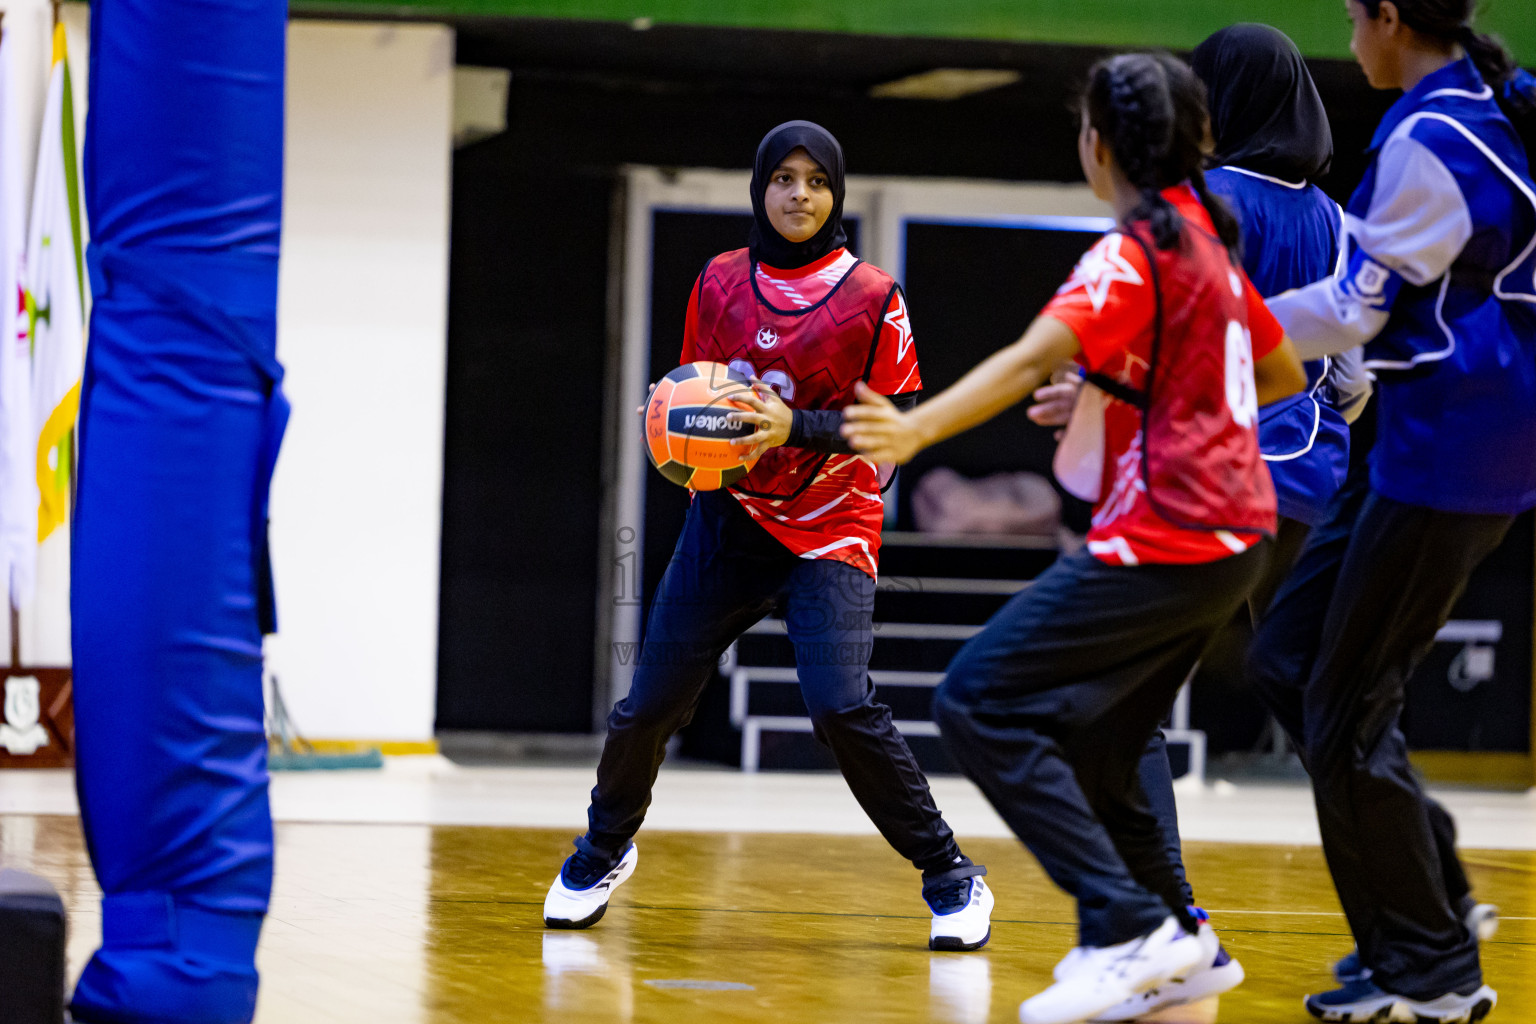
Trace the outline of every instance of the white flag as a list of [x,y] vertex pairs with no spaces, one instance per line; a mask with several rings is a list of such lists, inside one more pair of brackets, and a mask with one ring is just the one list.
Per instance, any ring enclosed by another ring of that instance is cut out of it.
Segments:
[[38,153],[24,269],[23,285],[32,352],[33,448],[38,501],[35,543],[40,543],[68,520],[73,457],[71,439],[77,416],[84,359],[84,308],[82,230],[72,94],[63,23],[55,26],[52,61]]
[[0,579],[12,605],[19,607],[30,599],[34,588],[37,535],[36,437],[32,410],[30,348],[19,280],[24,238],[23,204],[19,146],[19,129],[13,61],[13,32],[7,31],[0,35]]

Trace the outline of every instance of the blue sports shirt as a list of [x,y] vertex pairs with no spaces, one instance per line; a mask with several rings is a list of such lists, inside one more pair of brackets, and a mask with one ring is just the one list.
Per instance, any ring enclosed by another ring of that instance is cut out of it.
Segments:
[[[1261,450],[1274,481],[1280,515],[1314,526],[1324,519],[1328,504],[1342,483],[1348,467],[1349,443],[1348,421],[1369,397],[1369,382],[1356,351],[1340,357],[1324,357],[1307,361],[1308,386],[1304,392],[1260,409],[1259,435]],[[1207,172],[1209,189],[1227,202],[1242,226],[1244,269],[1260,294],[1267,298],[1329,277],[1336,270],[1342,214],[1337,205],[1315,186],[1305,182],[1291,182],[1230,165]]]
[[1380,494],[1401,502],[1462,514],[1514,514],[1536,505],[1536,195],[1523,146],[1472,61],[1465,57],[1427,76],[1389,109],[1372,142],[1372,163],[1345,210],[1345,265],[1328,280],[1279,296],[1269,304],[1305,359],[1366,343],[1367,365],[1378,375],[1378,439],[1371,455],[1371,486]]

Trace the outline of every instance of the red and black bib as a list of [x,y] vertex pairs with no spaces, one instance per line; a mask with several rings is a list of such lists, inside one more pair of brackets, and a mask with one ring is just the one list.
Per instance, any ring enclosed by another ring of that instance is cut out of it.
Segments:
[[1140,409],[1143,423],[1142,472],[1149,502],[1159,515],[1176,526],[1192,529],[1273,534],[1276,527],[1276,499],[1269,473],[1263,464],[1257,437],[1258,412],[1253,375],[1253,357],[1242,278],[1221,240],[1187,221],[1179,246],[1164,251],[1153,244],[1147,223],[1139,222],[1124,233],[1144,251],[1151,269],[1156,308],[1151,356],[1142,389],[1135,389],[1098,374],[1089,374],[1088,381]]
[[[717,361],[752,374],[775,388],[790,407],[809,410],[840,409],[856,401],[854,383],[870,378],[885,311],[897,286],[889,275],[863,260],[854,264],[824,299],[803,309],[784,309],[773,305],[762,295],[747,248],[716,256],[705,269],[699,281],[694,359]],[[792,499],[810,485],[829,456],[799,448],[780,447],[768,450],[748,475],[731,489],[757,497]],[[861,482],[878,492],[878,477],[873,466],[867,466],[870,480]]]

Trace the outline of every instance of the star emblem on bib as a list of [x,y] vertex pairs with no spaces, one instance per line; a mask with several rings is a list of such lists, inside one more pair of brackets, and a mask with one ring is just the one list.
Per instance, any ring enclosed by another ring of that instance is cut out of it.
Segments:
[[895,296],[895,301],[884,319],[885,323],[890,325],[895,329],[897,336],[897,348],[896,359],[899,364],[904,358],[913,341],[908,314],[901,294],[898,290]]
[[1116,232],[1107,235],[1081,258],[1071,277],[1061,289],[1061,294],[1083,287],[1096,313],[1102,311],[1112,285],[1117,281],[1139,286],[1145,282],[1137,270],[1121,253],[1122,236]]
[[755,342],[757,346],[763,349],[770,349],[777,345],[780,340],[780,336],[772,327],[764,326],[759,329],[755,337]]

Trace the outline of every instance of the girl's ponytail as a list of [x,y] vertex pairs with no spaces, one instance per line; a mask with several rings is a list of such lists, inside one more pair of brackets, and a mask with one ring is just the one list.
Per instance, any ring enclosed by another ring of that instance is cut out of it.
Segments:
[[1524,143],[1528,154],[1536,159],[1536,78],[1519,67],[1510,53],[1498,38],[1475,30],[1471,25],[1464,24],[1459,28],[1457,39],[1474,62],[1484,80],[1494,91],[1501,108]]
[[1241,226],[1239,220],[1223,199],[1209,191],[1202,168],[1196,167],[1190,176],[1191,184],[1210,217],[1218,235],[1224,246],[1236,257],[1241,257]]

